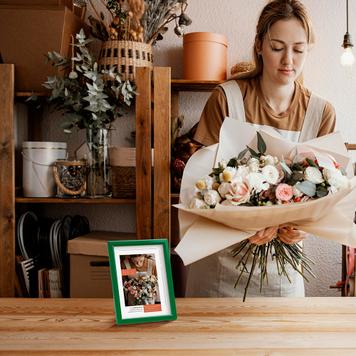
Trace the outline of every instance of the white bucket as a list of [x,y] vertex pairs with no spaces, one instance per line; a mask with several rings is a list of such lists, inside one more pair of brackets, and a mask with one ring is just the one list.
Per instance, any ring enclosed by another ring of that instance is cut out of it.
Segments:
[[49,197],[55,195],[55,183],[53,175],[53,170],[52,166],[57,159],[66,159],[67,155],[67,144],[63,142],[32,142],[28,141],[22,143],[23,167],[23,193],[25,197]]

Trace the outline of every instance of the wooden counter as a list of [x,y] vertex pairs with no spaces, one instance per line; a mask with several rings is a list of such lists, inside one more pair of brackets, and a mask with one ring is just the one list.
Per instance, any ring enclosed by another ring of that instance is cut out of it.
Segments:
[[250,298],[244,303],[238,299],[177,299],[178,321],[124,326],[115,325],[113,303],[111,299],[0,299],[0,355],[22,354],[27,355],[49,355],[60,354],[65,356],[70,354],[81,355],[137,355],[148,354],[157,355],[190,354],[207,355],[217,354],[226,355],[337,355],[356,354],[356,298],[311,298],[299,299],[277,298]]

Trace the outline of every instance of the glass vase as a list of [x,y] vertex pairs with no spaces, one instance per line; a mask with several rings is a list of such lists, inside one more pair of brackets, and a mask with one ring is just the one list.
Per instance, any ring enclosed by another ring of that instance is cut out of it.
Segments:
[[109,129],[92,129],[88,128],[86,132],[87,145],[89,150],[87,184],[87,195],[94,198],[99,197],[106,197],[111,196],[111,175],[109,161]]

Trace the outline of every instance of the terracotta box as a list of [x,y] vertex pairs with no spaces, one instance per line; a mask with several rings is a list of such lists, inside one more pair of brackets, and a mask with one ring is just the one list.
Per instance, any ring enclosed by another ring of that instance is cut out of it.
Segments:
[[45,91],[42,83],[46,81],[47,76],[56,74],[55,69],[50,64],[46,63],[45,55],[49,51],[54,50],[65,56],[70,56],[70,47],[71,35],[77,33],[80,29],[82,24],[81,19],[77,16],[68,8],[64,6],[50,6],[46,7],[40,6],[14,6],[2,5],[0,2],[0,53],[4,63],[11,63],[15,64],[15,87],[16,91]]

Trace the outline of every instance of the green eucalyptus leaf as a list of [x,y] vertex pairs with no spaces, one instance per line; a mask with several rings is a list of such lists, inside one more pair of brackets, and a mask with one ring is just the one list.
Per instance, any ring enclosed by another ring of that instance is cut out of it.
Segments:
[[257,144],[259,153],[264,154],[266,151],[266,146],[265,142],[262,137],[260,133],[258,131],[257,133]]
[[296,188],[306,195],[310,197],[314,197],[316,193],[316,184],[313,183],[309,181],[301,181],[303,182],[298,182],[295,184]]

